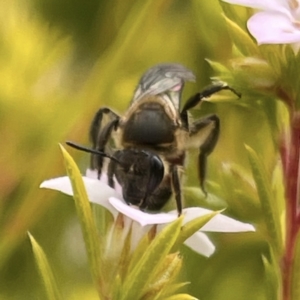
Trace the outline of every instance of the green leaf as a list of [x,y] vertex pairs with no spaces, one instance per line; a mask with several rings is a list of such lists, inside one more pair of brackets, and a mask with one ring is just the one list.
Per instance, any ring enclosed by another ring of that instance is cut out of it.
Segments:
[[103,237],[104,237],[109,230],[112,226],[114,222],[114,218],[110,211],[98,204],[90,203],[91,205],[94,218],[98,231],[99,235]]
[[280,296],[279,296],[281,292],[279,286],[280,288],[280,282],[279,282],[281,279],[280,272],[278,268],[277,263],[274,256],[274,252],[270,248],[271,255],[270,260],[269,262],[268,258],[263,255],[262,254],[262,259],[264,267],[265,273],[265,283],[266,293],[268,298],[266,299],[280,299]]
[[79,219],[87,253],[89,264],[93,279],[98,291],[99,291],[99,285],[101,282],[101,256],[99,238],[91,207],[88,198],[82,178],[81,174],[76,164],[72,158],[63,147],[60,145],[63,155],[67,173],[70,179],[73,191],[75,203],[77,214]]
[[295,53],[291,45],[283,45],[283,50],[285,58],[287,64],[291,64],[287,67],[292,68],[297,68],[297,65]]
[[[132,232],[132,226],[131,226],[125,239],[124,242],[123,248],[120,256],[119,265],[119,271],[122,280],[126,277],[127,271],[128,268],[131,255],[131,250]],[[117,244],[116,246],[118,246]]]
[[174,281],[178,274],[181,269],[182,263],[182,259],[178,252],[176,253],[172,253],[167,256],[160,265],[158,272],[154,273],[153,277],[150,280],[147,288],[142,297],[143,300],[156,300],[160,298],[164,291],[169,291],[169,287]]
[[246,21],[250,16],[247,15],[248,8],[243,7],[234,5],[228,3],[222,2],[224,1],[219,1],[220,6],[221,6],[226,17],[238,24],[238,25],[244,29],[246,29],[245,19]]
[[164,228],[155,238],[149,246],[146,251],[141,258],[136,264],[130,273],[129,272],[123,286],[123,294],[121,299],[124,300],[138,299],[148,287],[149,281],[159,268],[161,263],[172,248],[179,235],[183,218],[183,215],[176,220]]
[[199,206],[205,208],[216,210],[222,209],[227,206],[227,205],[226,201],[220,198],[212,193],[210,193],[206,196],[201,189],[201,188],[193,186],[189,186],[187,187],[183,187],[183,191],[184,195],[185,203],[187,207],[194,207]]
[[28,232],[28,235],[30,239],[32,247],[36,262],[46,290],[47,296],[49,300],[55,300],[62,299],[62,298],[58,290],[57,285],[52,272],[51,268],[49,264],[46,256],[43,250],[40,246],[36,241],[32,235]]
[[122,290],[122,280],[120,274],[116,274],[116,275],[113,280],[113,288],[111,289],[112,291],[111,299],[119,299],[121,298]]
[[281,234],[280,217],[279,212],[277,212],[276,207],[274,203],[274,197],[272,194],[271,179],[268,177],[262,161],[253,149],[246,145],[245,146],[247,151],[250,164],[252,169],[252,173],[255,181],[258,194],[262,208],[263,212],[264,220],[267,228],[269,241],[275,251],[276,255],[281,255],[283,248],[283,239]]
[[299,230],[298,232],[295,243],[294,257],[292,269],[291,289],[291,299],[300,299],[300,235]]
[[232,39],[239,50],[246,56],[259,56],[259,51],[258,47],[247,32],[246,32],[234,22],[228,18],[224,15],[223,15],[225,20],[228,27],[229,33]]
[[224,210],[219,210],[221,211],[217,211],[201,216],[190,221],[183,226],[181,230],[177,240],[173,248],[174,249],[180,245],[187,239],[191,236],[196,232],[198,231],[209,221],[216,215],[222,212]]
[[245,220],[252,220],[258,221],[261,217],[261,206],[257,197],[256,191],[251,174],[246,171],[246,170],[239,165],[232,163],[223,163],[221,166],[221,181],[220,181],[222,188],[220,192],[228,204],[230,208],[240,219]]
[[156,235],[157,225],[153,225],[146,235],[144,235],[140,240],[135,250],[134,251],[128,268],[129,272],[131,272],[145,252],[146,252],[148,247]]
[[218,62],[210,60],[211,59],[206,59],[206,60],[214,71],[217,73],[222,74],[229,74],[229,69],[225,66],[222,64]]
[[179,283],[174,283],[169,286],[167,290],[162,292],[160,296],[159,294],[158,300],[165,300],[167,296],[170,296],[175,295],[178,290],[185,286],[190,284],[190,282],[183,282]]
[[242,95],[253,96],[255,95],[255,98],[261,97],[262,95],[266,96],[270,96],[271,91],[275,86],[278,79],[274,71],[270,65],[266,60],[260,58],[254,57],[240,57],[230,60],[230,68],[232,72],[232,76],[234,77],[233,83],[229,82],[230,84],[235,86]]
[[198,300],[198,298],[192,296],[187,294],[178,294],[171,296],[164,299],[165,300]]
[[274,45],[276,44],[271,45],[263,44],[265,45],[260,45],[260,50],[264,59],[267,60],[271,67],[273,71],[276,78],[281,76],[283,72],[282,70],[283,64],[284,66],[282,51],[282,45]]
[[279,160],[275,166],[272,176],[272,189],[274,197],[274,207],[275,211],[281,212],[280,218],[280,222],[281,234],[283,241],[285,240],[286,229],[285,208],[285,193],[283,173],[283,169],[282,162]]
[[[278,135],[280,131],[280,126],[283,126],[284,120],[284,108],[281,107],[281,103],[278,102],[280,101],[274,101],[274,97],[272,94],[270,97],[266,97],[265,96],[264,101],[261,101],[260,106],[261,106],[261,110],[266,116],[266,118],[265,118],[268,122],[269,129],[273,139],[274,148],[277,149],[278,141]],[[278,120],[278,116],[280,116],[280,120]]]

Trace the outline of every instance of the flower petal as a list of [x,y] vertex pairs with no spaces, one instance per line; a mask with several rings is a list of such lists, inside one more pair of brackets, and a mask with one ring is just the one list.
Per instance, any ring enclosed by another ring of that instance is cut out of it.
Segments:
[[247,25],[250,32],[256,39],[259,44],[275,44],[296,43],[300,41],[300,31],[297,27],[293,25],[291,18],[286,15],[280,13],[272,12],[261,12],[257,13],[249,19]]
[[[82,177],[87,193],[90,202],[96,203],[106,208],[115,216],[117,215],[117,211],[110,204],[107,199],[112,196],[121,198],[120,196],[115,190],[111,188],[107,185],[95,179],[84,177]],[[61,177],[44,181],[40,186],[40,188],[46,188],[59,191],[63,193],[68,195],[73,196],[73,192],[71,184],[69,177],[65,176],[66,177]]]
[[[199,207],[191,207],[183,209],[183,213],[185,217],[184,218],[183,224],[185,224],[190,221],[198,217],[199,217],[212,213],[213,211],[211,210]],[[172,211],[172,213],[175,213],[177,211]]]
[[[98,179],[98,172],[97,170],[87,169],[86,172],[86,177],[96,179]],[[122,188],[118,182],[114,178],[114,190],[121,195],[122,195]],[[107,185],[108,185],[108,177],[106,173],[107,172],[102,172],[100,179],[101,182]]]
[[65,176],[64,177],[60,177],[44,181],[40,184],[40,188],[45,188],[59,191],[63,193],[68,195],[73,196],[73,192],[71,184],[69,177]]
[[177,215],[172,213],[155,213],[151,214],[143,212],[136,208],[132,206],[129,206],[119,199],[114,197],[110,197],[109,200],[110,204],[118,211],[135,221],[139,223],[143,226],[155,224],[162,224],[169,223],[173,221],[177,218]]
[[[240,232],[255,231],[254,226],[248,223],[244,223],[231,218],[221,214],[218,214],[215,216],[200,229],[200,231],[211,232]],[[198,207],[190,207],[192,208],[187,208],[183,210],[185,217],[183,223],[184,224],[198,217],[208,214],[212,212],[211,210]],[[174,214],[175,211],[171,212]]]
[[244,6],[260,10],[273,11],[289,10],[288,4],[286,0],[221,0],[224,2],[237,5]]
[[[131,249],[135,250],[140,241],[146,233],[148,233],[151,228],[154,225],[145,226],[141,226],[141,224],[137,222],[130,219],[131,221],[132,234],[131,237]],[[129,219],[130,218],[124,217],[125,218]]]
[[204,256],[209,257],[213,254],[215,250],[215,246],[213,244],[205,234],[201,232],[196,232],[196,233],[187,239],[184,243],[187,246],[196,252]]
[[221,214],[219,214],[214,217],[207,223],[201,228],[201,231],[208,232],[242,232],[255,231],[255,230],[254,226],[248,223],[244,223],[234,219]]

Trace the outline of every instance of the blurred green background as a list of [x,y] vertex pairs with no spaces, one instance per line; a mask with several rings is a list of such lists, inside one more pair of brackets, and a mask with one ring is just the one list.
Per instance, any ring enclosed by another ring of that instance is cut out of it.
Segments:
[[[2,1],[0,13],[0,132],[1,139],[0,214],[0,299],[45,299],[44,289],[37,270],[27,232],[31,232],[47,254],[65,299],[97,299],[87,267],[81,235],[72,200],[65,196],[38,188],[43,180],[65,174],[63,163],[58,144],[70,139],[82,144],[88,144],[88,128],[95,112],[100,106],[108,105],[120,114],[126,110],[138,79],[146,69],[159,62],[178,62],[193,70],[197,76],[197,84],[187,84],[183,99],[210,83],[210,77],[214,75],[205,58],[225,62],[232,56],[232,47],[221,12],[220,3],[216,0],[207,1],[197,0],[131,0],[127,1],[115,0],[108,1],[96,0],[13,0]],[[257,106],[242,105],[248,102],[246,94],[241,100],[229,94],[234,101],[207,102],[194,112],[195,117],[217,112],[221,120],[222,132],[216,151],[209,157],[208,188],[211,196],[199,203],[193,198],[193,204],[204,205],[213,209],[227,207],[226,214],[243,221],[250,222],[258,226],[258,232],[254,234],[210,234],[217,247],[216,253],[208,259],[199,256],[188,249],[183,248],[184,264],[183,277],[192,283],[185,290],[202,300],[247,299],[267,299],[262,255],[268,255],[268,247],[263,237],[262,214],[253,185],[244,145],[248,144],[260,154],[268,169],[276,158],[270,130],[265,116]],[[186,174],[188,184],[197,185],[196,172],[193,167],[196,153],[191,153]],[[70,150],[84,172],[88,164],[88,158],[86,154]],[[240,166],[233,171],[229,168],[231,164]]]

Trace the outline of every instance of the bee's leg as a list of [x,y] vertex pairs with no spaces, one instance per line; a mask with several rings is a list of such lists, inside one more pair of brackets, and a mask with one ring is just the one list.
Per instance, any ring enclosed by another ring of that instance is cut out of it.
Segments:
[[147,208],[151,210],[158,210],[162,208],[170,197],[171,193],[170,180],[167,180],[167,176],[164,176],[165,171],[163,162],[158,156],[148,152],[147,157],[147,163],[149,163],[148,172],[148,182],[144,188],[145,193],[143,198],[139,205],[140,209],[142,210]]
[[172,186],[173,186],[173,190],[175,194],[175,198],[177,207],[178,215],[179,217],[182,213],[182,198],[181,187],[179,171],[177,166],[175,165],[171,165],[170,170]]
[[[170,175],[166,174],[161,182],[159,179],[160,183],[157,188],[147,189],[147,191],[145,197],[141,203],[140,202],[139,208],[142,210],[158,211],[162,209],[168,201],[172,195],[172,191]],[[153,176],[157,176],[154,173]]]
[[210,115],[194,122],[191,126],[190,130],[190,134],[189,147],[195,147],[199,148],[198,163],[198,174],[201,188],[204,193],[207,194],[205,188],[204,184],[206,176],[207,157],[214,149],[218,140],[220,131],[220,122],[218,116],[214,115]]
[[214,94],[222,90],[229,90],[239,97],[241,97],[241,94],[237,92],[232,88],[225,83],[223,82],[218,82],[207,87],[202,91],[190,97],[186,102],[180,114],[182,120],[184,125],[188,128],[188,117],[187,113],[189,109],[191,109],[200,103],[203,98],[208,98]]
[[[105,107],[99,109],[95,115],[90,127],[90,139],[92,143],[92,148],[101,151],[105,151],[105,147],[110,137],[111,133],[113,129],[117,129],[119,118],[119,116],[110,109]],[[100,178],[103,165],[103,157],[98,155],[93,155],[92,153],[91,158],[91,169],[98,169],[98,178]],[[102,129],[101,127],[104,115],[108,115],[110,119],[109,123],[106,122],[106,124]]]
[[[95,147],[94,147],[96,150],[104,152],[105,148],[106,145],[111,135],[112,131],[117,129],[119,121],[119,119],[115,119],[107,124],[102,130],[98,136],[96,142]],[[102,170],[104,157],[99,155],[96,155],[92,154],[91,157],[91,168],[93,169],[97,169],[98,171],[98,178],[102,177],[101,176],[101,172]]]
[[109,118],[112,120],[119,119],[120,117],[110,109],[106,107],[102,108],[100,108],[95,115],[91,124],[89,133],[90,139],[93,145],[93,149],[96,149],[98,145],[98,137],[102,130],[101,131],[101,126],[104,115],[109,115]]
[[115,174],[116,164],[117,163],[113,160],[110,160],[110,161],[108,165],[107,175],[108,179],[108,185],[112,188],[116,187],[115,186],[114,178],[113,178]]
[[159,211],[165,206],[172,195],[172,188],[169,180],[169,182],[162,183],[158,188],[145,199],[139,207],[142,210]]
[[155,180],[154,177],[157,177],[157,181],[152,187],[148,184],[144,198],[139,205],[140,210],[145,211],[143,210],[157,211],[161,210],[166,204],[172,195],[172,190],[174,190],[177,207],[178,212],[178,216],[180,216],[182,211],[181,191],[179,175],[177,166],[173,165],[170,165],[168,173],[164,175],[164,170],[160,171],[151,170],[151,176],[154,178],[151,180]]

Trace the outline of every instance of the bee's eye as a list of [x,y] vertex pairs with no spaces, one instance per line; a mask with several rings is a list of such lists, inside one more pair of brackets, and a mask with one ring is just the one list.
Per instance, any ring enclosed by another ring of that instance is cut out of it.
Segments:
[[164,174],[164,167],[163,163],[160,158],[156,155],[153,155],[150,159],[150,178],[148,184],[147,189],[149,192],[155,189],[161,182],[163,178]]

